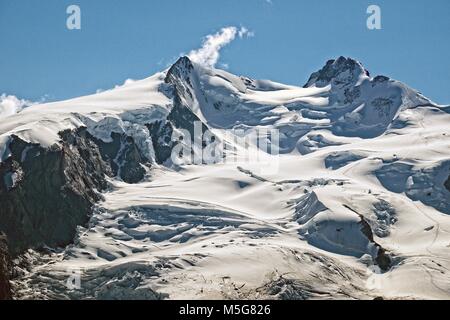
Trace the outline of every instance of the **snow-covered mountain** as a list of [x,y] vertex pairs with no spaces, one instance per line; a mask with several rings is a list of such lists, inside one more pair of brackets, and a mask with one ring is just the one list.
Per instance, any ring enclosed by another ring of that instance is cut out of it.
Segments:
[[[450,298],[450,150],[449,107],[439,106],[404,84],[384,76],[371,76],[358,61],[343,57],[329,61],[301,87],[236,76],[222,70],[206,68],[182,56],[171,68],[149,78],[90,96],[59,102],[31,106],[16,114],[0,119],[0,230],[6,233],[15,262],[14,295],[19,298],[168,299],[240,298],[318,299],[333,298]],[[219,158],[224,161],[206,162],[201,157],[206,141],[195,136],[199,127],[201,132],[209,132],[211,141],[225,147]],[[276,132],[276,139],[271,135],[264,136],[263,142],[278,152],[264,152],[260,142],[252,144],[238,133],[255,131]],[[179,146],[194,146],[187,156],[201,161],[176,163]],[[80,276],[81,288],[67,287],[67,281],[75,274]],[[190,139],[179,139],[183,132],[189,133]]]

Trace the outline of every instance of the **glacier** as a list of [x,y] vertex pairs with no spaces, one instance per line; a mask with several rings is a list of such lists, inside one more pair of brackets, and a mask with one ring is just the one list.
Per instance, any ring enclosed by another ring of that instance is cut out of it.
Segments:
[[[0,119],[0,229],[6,233],[14,252],[14,277],[11,282],[16,299],[376,299],[450,299],[450,150],[449,107],[439,105],[401,82],[384,76],[372,77],[359,61],[343,57],[328,61],[323,68],[312,74],[303,87],[234,75],[222,70],[202,66],[183,56],[173,66],[151,77],[93,95],[64,101],[30,106],[17,113]],[[174,133],[184,130],[193,133],[195,121],[228,146],[224,155],[234,160],[210,164],[203,163],[176,165],[169,158],[177,142],[173,140]],[[251,129],[276,130],[279,134],[279,153],[270,155],[256,146],[244,146],[231,138],[236,131]],[[46,188],[53,193],[62,188],[65,193],[51,201],[66,202],[73,212],[59,215],[59,207],[49,216],[50,205],[42,205],[38,219],[29,216],[29,210],[20,211],[15,204],[38,206],[34,199],[47,194]],[[39,170],[45,174],[50,158],[63,163],[61,172],[51,172],[60,183],[50,188],[35,181]],[[67,288],[67,281],[75,269],[80,275],[81,288]],[[265,170],[263,163],[276,163],[278,170]],[[248,159],[245,154],[248,148],[258,155],[257,159]],[[83,207],[76,207],[80,201],[86,202]]]

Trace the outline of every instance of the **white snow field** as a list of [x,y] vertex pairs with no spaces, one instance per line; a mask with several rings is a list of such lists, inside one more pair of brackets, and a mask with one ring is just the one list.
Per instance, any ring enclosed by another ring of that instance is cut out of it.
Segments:
[[[239,77],[220,70],[204,68],[195,64],[181,73],[180,85],[188,89],[183,101],[218,137],[237,128],[264,128],[280,130],[280,155],[270,155],[256,148],[261,160],[245,160],[245,148],[236,148],[236,161],[176,167],[169,163],[151,165],[143,182],[131,185],[113,177],[102,202],[98,203],[88,226],[80,228],[74,244],[44,255],[31,251],[21,258],[32,264],[13,282],[19,298],[26,299],[362,299],[450,299],[450,192],[443,186],[450,174],[450,114],[447,107],[437,105],[402,83],[385,77],[371,78],[358,61],[342,58],[328,62],[323,71],[312,75],[305,88]],[[173,96],[164,81],[167,70],[147,79],[94,95],[61,102],[33,106],[0,120],[0,149],[3,159],[7,158],[9,137],[14,134],[28,141],[48,146],[59,142],[58,131],[84,126],[96,137],[108,141],[112,132],[124,132],[135,138],[140,149],[152,156],[154,150],[146,124],[165,117],[173,106]],[[80,275],[80,288],[67,288],[67,280],[74,275]],[[264,170],[267,163],[276,164],[276,170]]]

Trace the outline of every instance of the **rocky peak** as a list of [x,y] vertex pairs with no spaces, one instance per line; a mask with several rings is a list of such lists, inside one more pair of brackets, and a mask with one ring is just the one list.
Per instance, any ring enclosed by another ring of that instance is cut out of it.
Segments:
[[329,60],[323,68],[312,74],[304,87],[310,87],[314,85],[318,87],[324,87],[330,84],[334,86],[342,87],[351,85],[352,86],[356,84],[361,77],[370,77],[369,72],[363,67],[361,63],[351,58],[346,58],[342,56],[335,60]]
[[194,68],[194,67],[191,61],[187,56],[183,56],[178,59],[169,69],[166,76],[165,81],[167,83],[172,83],[177,80],[180,80],[185,79],[185,80],[189,79],[190,75]]
[[193,104],[194,96],[194,86],[195,78],[193,74],[194,69],[194,65],[188,57],[184,56],[177,60],[171,67],[167,72],[165,79],[165,83],[171,87],[175,105],[183,105],[187,107]]

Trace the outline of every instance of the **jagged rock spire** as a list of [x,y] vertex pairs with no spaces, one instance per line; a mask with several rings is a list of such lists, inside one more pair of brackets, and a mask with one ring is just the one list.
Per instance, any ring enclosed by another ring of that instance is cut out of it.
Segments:
[[172,83],[177,79],[179,79],[188,78],[194,67],[191,61],[187,56],[183,56],[178,59],[170,68],[167,72],[167,74],[165,80],[166,83]]

